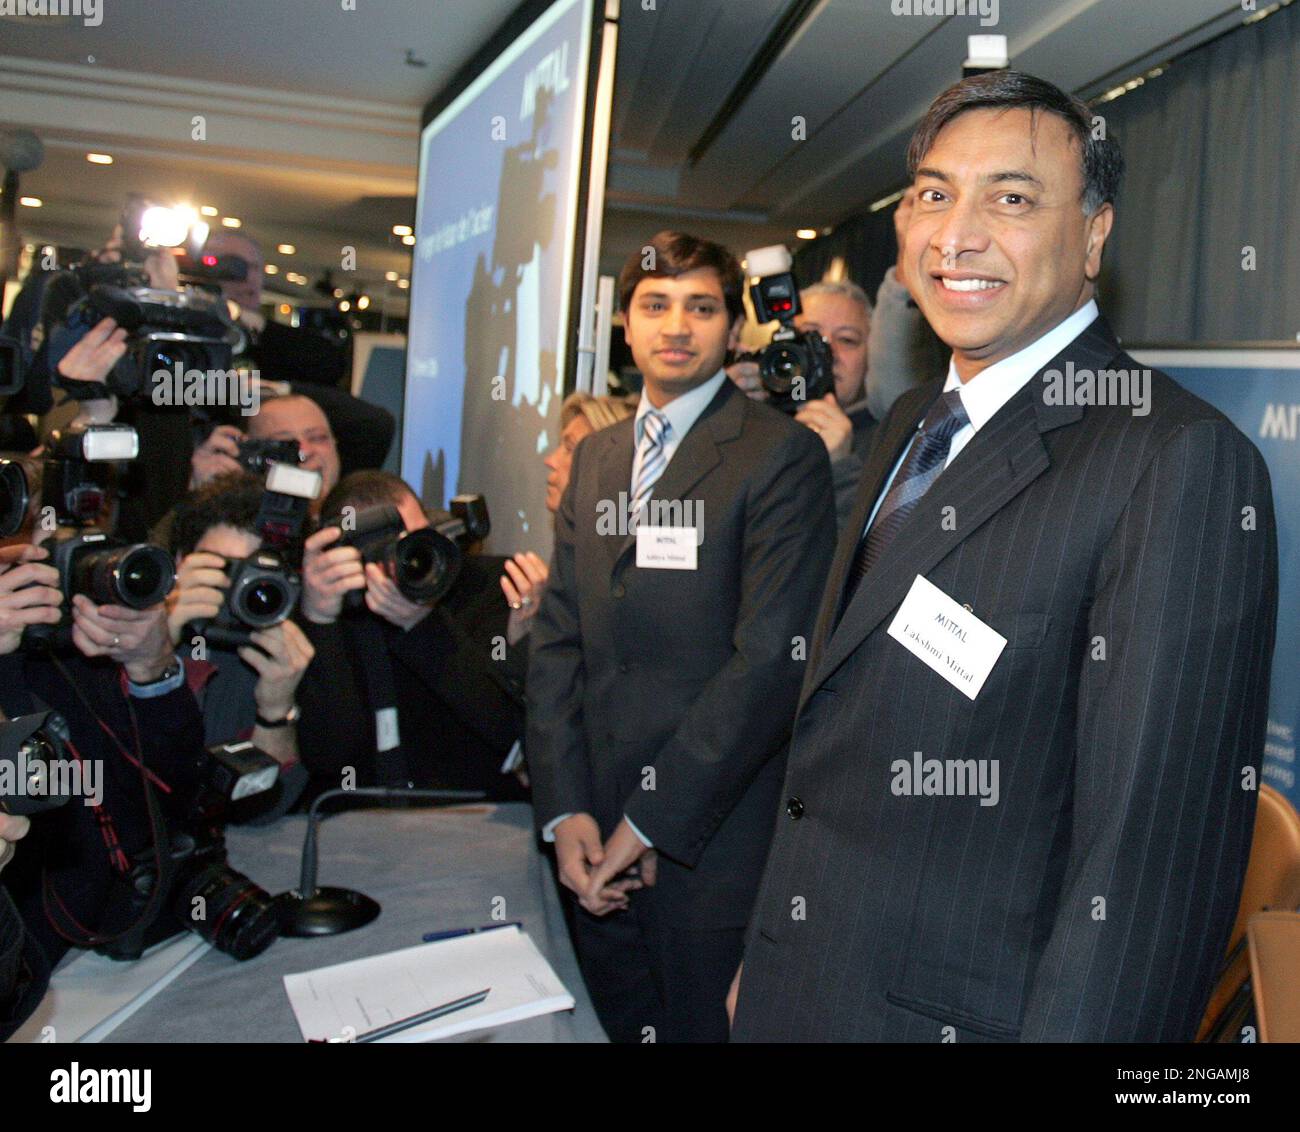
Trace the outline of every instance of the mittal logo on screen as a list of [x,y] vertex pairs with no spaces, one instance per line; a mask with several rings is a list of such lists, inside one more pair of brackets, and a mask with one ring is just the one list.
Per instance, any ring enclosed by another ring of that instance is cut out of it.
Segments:
[[1300,415],[1300,404],[1284,404],[1268,403],[1265,408],[1259,434],[1261,438],[1283,439],[1293,441],[1297,440],[1297,426]]
[[537,91],[543,89],[559,94],[569,89],[570,81],[567,73],[568,41],[543,58],[540,63],[525,76],[520,117],[521,121],[526,121],[534,117]]

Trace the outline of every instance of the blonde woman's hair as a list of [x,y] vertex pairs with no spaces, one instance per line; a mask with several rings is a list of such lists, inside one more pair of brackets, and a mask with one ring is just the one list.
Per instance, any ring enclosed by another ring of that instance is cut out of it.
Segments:
[[579,416],[583,416],[595,432],[635,415],[637,402],[629,398],[613,396],[595,396],[579,390],[568,396],[561,405],[561,430]]

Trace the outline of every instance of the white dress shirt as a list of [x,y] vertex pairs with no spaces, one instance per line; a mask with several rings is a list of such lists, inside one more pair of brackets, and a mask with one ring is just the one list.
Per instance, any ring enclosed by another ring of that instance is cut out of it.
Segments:
[[[981,427],[988,423],[1005,404],[1049,362],[1085,330],[1100,314],[1095,300],[1089,300],[1085,305],[1022,350],[987,367],[967,382],[962,382],[951,358],[943,392],[957,389],[970,422],[953,435],[944,465],[945,470]],[[899,457],[881,489],[863,532],[865,537],[910,448],[910,443]]]

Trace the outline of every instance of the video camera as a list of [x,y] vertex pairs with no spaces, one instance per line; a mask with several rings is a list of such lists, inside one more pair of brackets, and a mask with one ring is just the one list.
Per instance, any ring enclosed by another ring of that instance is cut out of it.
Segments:
[[[202,250],[210,229],[192,209],[160,207],[139,194],[131,194],[122,214],[121,263],[86,262],[63,273],[49,285],[45,318],[55,325],[49,336],[48,363],[53,378],[76,400],[104,396],[98,383],[59,380],[57,366],[64,356],[97,323],[108,316],[128,332],[127,351],[107,378],[106,391],[124,399],[148,394],[155,374],[192,371],[226,371],[246,340],[219,291],[219,282],[246,278],[248,266],[240,257],[206,254]],[[183,247],[187,250],[177,258],[183,286],[177,291],[153,289],[142,264],[151,251]]]
[[834,390],[833,357],[829,345],[819,333],[799,331],[793,321],[801,312],[798,283],[793,273],[790,252],[781,244],[747,251],[746,268],[753,281],[749,289],[757,321],[763,324],[777,319],[781,324],[769,344],[755,354],[746,356],[758,362],[761,381],[774,407],[793,414],[809,401],[821,398]]

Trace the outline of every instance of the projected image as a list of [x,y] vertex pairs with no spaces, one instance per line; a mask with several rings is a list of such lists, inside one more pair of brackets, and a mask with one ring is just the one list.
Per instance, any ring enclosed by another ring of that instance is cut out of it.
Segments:
[[571,346],[567,340],[577,218],[590,18],[589,0],[559,0],[425,128],[422,138],[415,263],[413,269],[402,465],[403,477],[418,488],[426,505],[442,506],[453,494],[476,491],[486,496],[493,521],[489,550],[502,554],[527,547],[549,555],[550,529],[544,504],[546,472],[540,457],[558,438],[558,418]]

